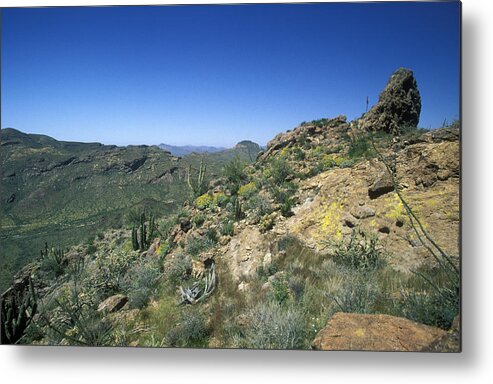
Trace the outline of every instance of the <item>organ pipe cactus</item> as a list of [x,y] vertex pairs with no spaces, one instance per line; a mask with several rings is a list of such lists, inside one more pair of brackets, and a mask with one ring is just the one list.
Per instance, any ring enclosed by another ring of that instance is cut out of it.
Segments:
[[132,245],[134,250],[138,250],[143,251],[147,250],[151,244],[156,231],[155,220],[154,216],[150,215],[149,219],[147,222],[145,212],[143,212],[140,217],[140,224],[138,228],[134,227],[132,229]]
[[194,197],[198,197],[206,192],[208,187],[205,180],[206,168],[205,164],[201,161],[198,172],[196,180],[192,180],[192,167],[190,164],[189,167],[187,177],[187,183],[192,192]]
[[37,312],[37,300],[32,280],[29,276],[20,283],[14,285],[1,296],[1,344],[16,344],[21,340]]

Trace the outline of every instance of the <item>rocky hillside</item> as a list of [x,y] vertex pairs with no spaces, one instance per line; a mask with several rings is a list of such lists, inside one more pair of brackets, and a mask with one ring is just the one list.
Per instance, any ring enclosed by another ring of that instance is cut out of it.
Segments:
[[[63,142],[44,135],[26,134],[14,129],[8,128],[1,131],[1,151],[0,155],[2,195],[0,240],[2,244],[0,251],[0,291],[4,291],[17,271],[27,262],[38,255],[45,242],[60,247],[91,240],[100,232],[125,223],[125,217],[145,208],[157,215],[164,215],[177,211],[188,197],[186,177],[189,165],[195,168],[204,160],[208,166],[208,176],[213,178],[219,175],[224,164],[238,154],[242,159],[250,158],[246,149],[233,149],[210,155],[195,155],[181,159],[152,146],[133,146],[121,147],[91,143]],[[251,153],[256,156],[258,150]]]
[[[62,254],[47,248],[44,256],[18,276],[17,283],[4,296],[4,303],[13,302],[14,291],[37,302],[24,342],[58,344],[297,349],[301,348],[418,351],[457,351],[459,347],[459,145],[460,131],[457,125],[427,132],[416,128],[421,105],[416,81],[409,70],[400,69],[392,76],[375,106],[359,120],[348,122],[344,116],[307,122],[274,138],[251,166],[233,158],[225,167],[221,175],[203,188],[192,188],[194,193],[179,213],[157,221],[143,219],[138,229],[108,231],[95,241],[97,251],[92,255],[77,246]],[[201,186],[201,171],[191,179],[191,187]],[[147,236],[148,247],[135,247]]]

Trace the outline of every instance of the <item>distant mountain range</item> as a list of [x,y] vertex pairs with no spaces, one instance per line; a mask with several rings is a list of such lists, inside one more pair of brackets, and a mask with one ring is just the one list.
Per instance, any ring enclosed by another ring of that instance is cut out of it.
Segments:
[[194,146],[192,145],[176,146],[162,143],[157,146],[160,148],[171,153],[172,155],[182,157],[192,153],[214,153],[222,151],[226,149],[225,147],[203,146]]

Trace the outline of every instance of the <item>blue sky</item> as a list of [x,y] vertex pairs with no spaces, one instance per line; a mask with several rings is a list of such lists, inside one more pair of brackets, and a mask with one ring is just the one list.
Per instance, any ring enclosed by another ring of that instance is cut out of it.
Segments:
[[46,134],[61,140],[97,141],[109,144],[196,144],[230,146],[245,138],[264,144],[279,132],[295,127],[302,121],[345,114],[351,120],[365,112],[366,95],[373,105],[392,72],[400,66],[414,70],[422,98],[421,127],[440,127],[445,118],[449,121],[459,117],[459,2],[436,2],[432,3],[382,3],[271,4],[220,6],[179,6],[87,7],[2,9],[2,40],[1,127],[14,127],[25,132]]

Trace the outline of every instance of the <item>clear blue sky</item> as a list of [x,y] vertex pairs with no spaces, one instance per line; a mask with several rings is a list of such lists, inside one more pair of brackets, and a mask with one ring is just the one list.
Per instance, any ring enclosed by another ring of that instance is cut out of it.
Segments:
[[210,6],[150,6],[2,9],[2,42],[1,125],[32,133],[43,133],[61,140],[97,141],[109,144],[197,144],[231,146],[245,138],[264,144],[278,133],[297,126],[301,121],[344,114],[353,119],[365,111],[366,95],[373,105],[392,72],[402,66],[414,70],[422,98],[421,127],[436,127],[459,116],[459,2],[437,2],[433,3],[349,3]]

